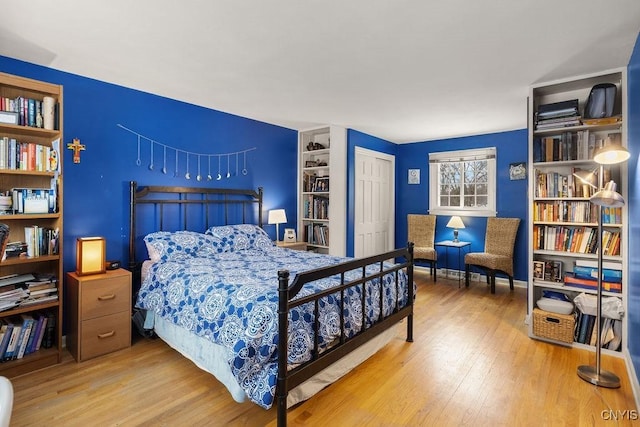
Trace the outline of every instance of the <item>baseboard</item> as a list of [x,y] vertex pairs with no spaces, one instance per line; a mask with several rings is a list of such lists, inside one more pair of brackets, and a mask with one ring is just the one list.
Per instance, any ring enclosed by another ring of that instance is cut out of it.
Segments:
[[[437,277],[452,279],[457,279],[459,278],[464,279],[465,271],[461,270],[441,268],[437,268]],[[486,283],[486,275],[483,275],[477,272],[471,272],[470,281]],[[508,278],[496,277],[496,285],[504,285],[509,286],[509,282]],[[514,287],[517,287],[526,289],[528,285],[527,281],[514,280]],[[426,272],[430,272],[430,268],[427,266],[421,266],[415,265],[414,269]]]

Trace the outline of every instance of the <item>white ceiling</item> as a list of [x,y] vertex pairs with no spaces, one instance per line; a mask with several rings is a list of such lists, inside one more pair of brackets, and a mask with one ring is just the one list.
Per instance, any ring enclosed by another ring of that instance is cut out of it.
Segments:
[[0,54],[84,76],[295,129],[302,129],[325,124],[341,125],[394,142],[412,142],[525,128],[528,87],[534,83],[626,66],[640,29],[640,0],[450,0],[244,0],[134,0],[86,1],[14,0],[4,5],[0,25]]

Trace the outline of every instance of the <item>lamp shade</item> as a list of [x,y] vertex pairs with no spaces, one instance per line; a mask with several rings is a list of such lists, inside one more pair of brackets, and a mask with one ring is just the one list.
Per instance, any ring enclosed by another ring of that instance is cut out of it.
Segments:
[[449,228],[462,229],[466,228],[465,227],[460,216],[452,216],[446,226]]
[[628,150],[619,143],[613,143],[599,148],[595,151],[593,159],[596,163],[601,164],[615,164],[623,162],[630,158],[630,154]]
[[76,256],[76,274],[81,275],[105,273],[106,247],[106,240],[102,237],[83,237],[77,239]]
[[286,214],[284,209],[276,209],[274,210],[270,210],[268,213],[268,224],[279,224],[286,223],[287,221]]
[[607,207],[620,207],[624,205],[625,201],[623,197],[616,190],[616,183],[613,181],[609,181],[602,190],[595,193],[590,199],[591,202],[597,205]]
[[597,176],[596,177],[595,171],[579,170],[575,170],[577,171],[573,172],[573,176],[577,178],[581,184],[591,186],[589,187],[596,188],[597,190],[597,186],[593,184],[593,181],[595,181]]

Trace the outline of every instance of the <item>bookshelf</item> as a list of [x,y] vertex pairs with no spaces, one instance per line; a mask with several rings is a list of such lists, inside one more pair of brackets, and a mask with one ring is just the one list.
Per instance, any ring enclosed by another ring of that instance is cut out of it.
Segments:
[[298,203],[298,239],[306,243],[308,250],[344,257],[346,253],[346,129],[336,126],[325,126],[299,132]]
[[[30,315],[37,319],[41,314],[49,317],[49,325],[54,325],[51,346],[42,345],[38,350],[25,354],[20,358],[0,363],[0,375],[12,377],[61,362],[62,353],[63,241],[63,213],[62,158],[59,147],[63,142],[62,120],[63,90],[62,86],[11,75],[0,73],[1,122],[0,127],[0,192],[11,195],[11,207],[0,212],[0,222],[9,226],[8,242],[23,242],[28,243],[28,252],[15,256],[20,250],[13,252],[0,262],[0,277],[33,275],[37,278],[54,276],[58,298],[46,301],[38,300],[28,305],[21,305],[0,311],[0,319],[4,323],[11,320],[17,321],[24,315]],[[26,241],[25,228],[35,231],[33,242]],[[16,106],[22,110],[22,116],[7,111]],[[36,193],[26,190],[12,191],[16,189],[40,189]],[[36,237],[40,239],[41,245],[35,242]]]
[[[597,243],[598,209],[588,200],[595,190],[577,179],[575,175],[590,176],[589,172],[597,171],[598,166],[592,159],[593,151],[603,144],[616,141],[626,146],[626,69],[617,69],[600,73],[535,85],[529,89],[529,192],[530,211],[528,221],[529,244],[528,257],[529,268],[528,303],[529,337],[554,343],[595,350],[589,341],[569,343],[534,334],[533,311],[545,290],[562,292],[572,299],[581,293],[596,295],[596,290],[591,281],[582,282],[577,279],[576,272],[585,272],[585,265],[597,265]],[[609,266],[618,273],[615,286],[604,286],[603,297],[618,297],[626,314],[627,310],[627,207],[617,208],[603,208],[603,252],[604,272]],[[613,117],[597,120],[584,119],[581,115],[592,87],[602,83],[614,83],[617,90]],[[561,119],[547,120],[541,125],[539,113],[550,105],[565,105],[575,103],[577,117]],[[605,165],[604,180],[613,179],[618,185],[618,190],[626,200],[626,165]],[[622,357],[621,349],[627,346],[627,317],[621,316],[621,345],[615,351],[603,346],[604,352]],[[579,327],[581,318],[579,310],[575,309],[576,326]],[[597,187],[598,181],[596,176],[592,181]]]

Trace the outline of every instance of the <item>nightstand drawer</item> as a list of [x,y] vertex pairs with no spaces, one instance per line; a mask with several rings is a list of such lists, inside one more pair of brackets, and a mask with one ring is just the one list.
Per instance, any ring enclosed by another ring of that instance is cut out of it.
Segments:
[[130,324],[131,320],[129,312],[123,312],[94,319],[83,321],[82,326],[81,340],[82,344],[80,359],[85,360],[120,349],[129,347],[131,340],[131,331]]
[[106,315],[125,311],[129,314],[131,305],[131,291],[129,283],[130,280],[128,276],[123,276],[119,277],[106,277],[103,279],[88,281],[83,284],[81,300],[81,320],[86,320]]

